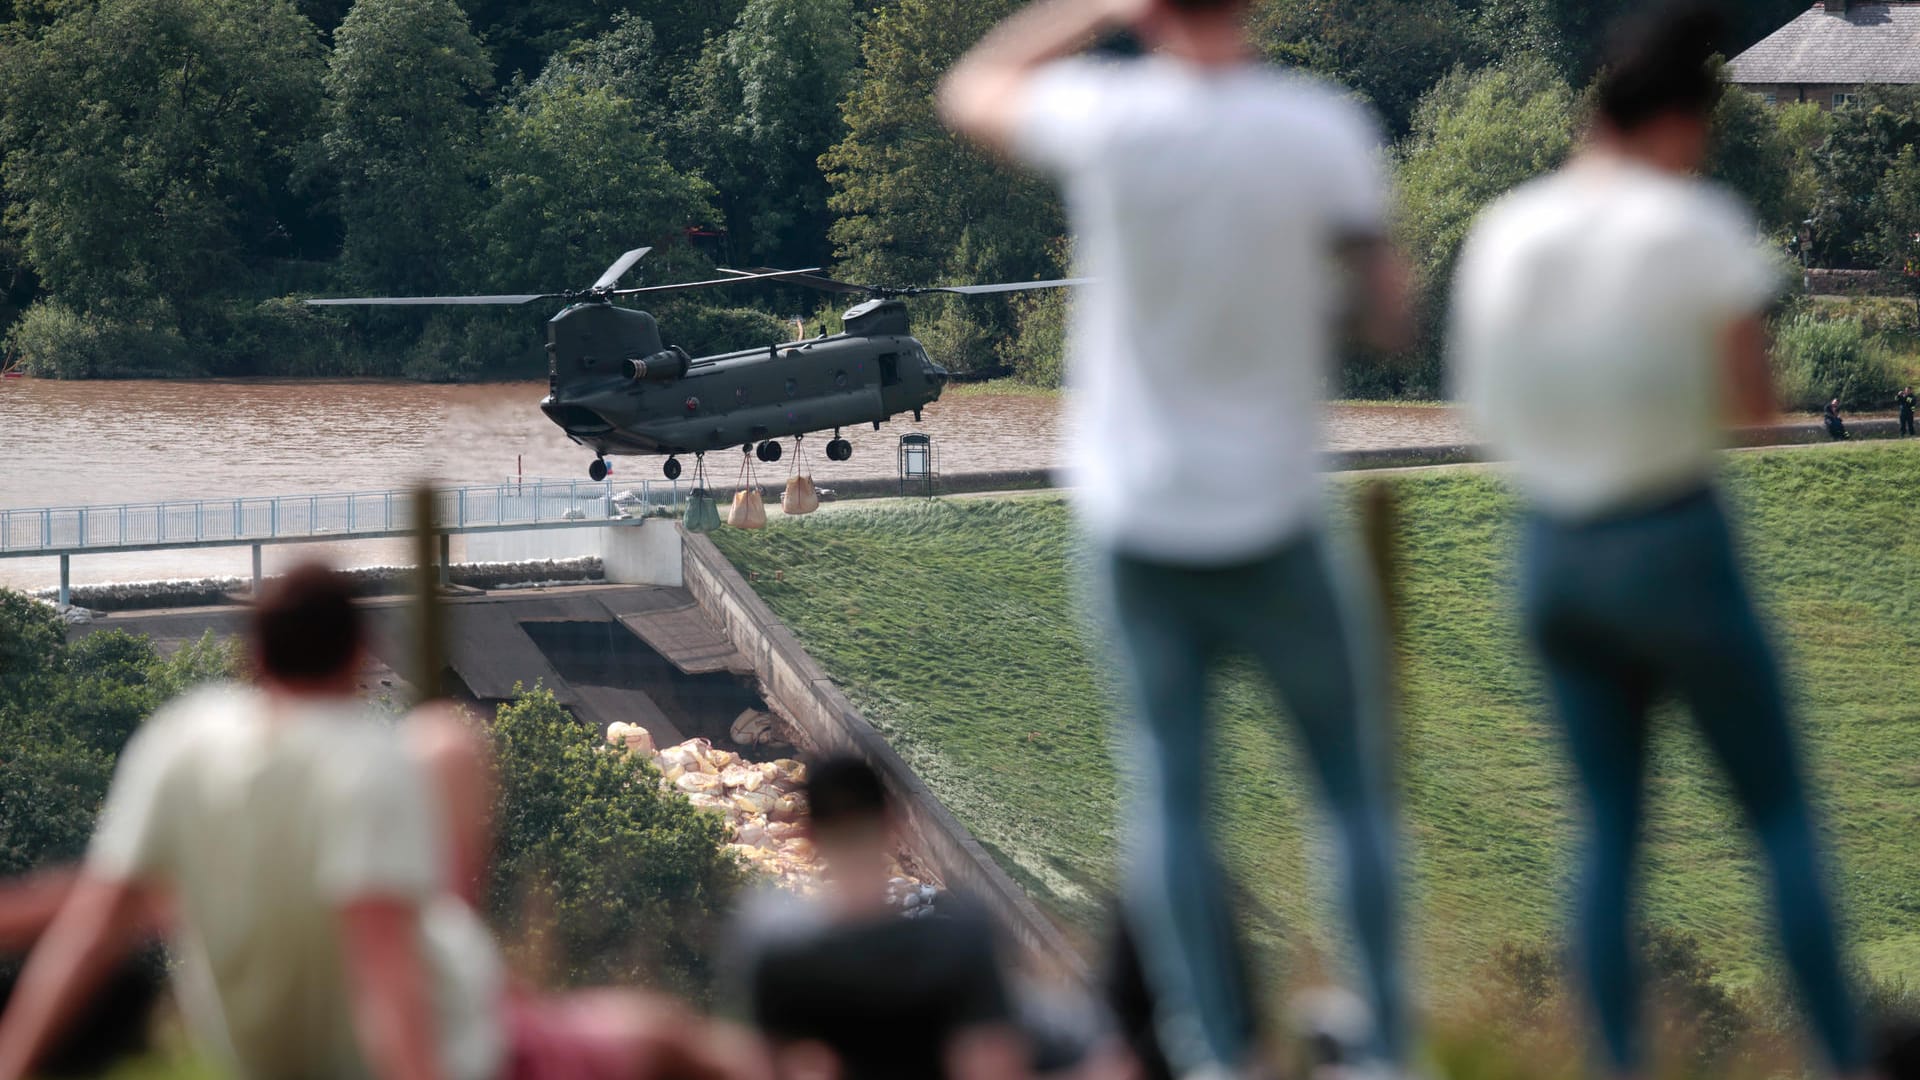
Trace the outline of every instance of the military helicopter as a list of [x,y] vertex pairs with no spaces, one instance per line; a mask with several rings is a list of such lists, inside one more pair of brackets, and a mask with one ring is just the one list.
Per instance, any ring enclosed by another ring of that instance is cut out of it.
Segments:
[[[973,296],[1078,285],[1085,279],[932,287],[889,287],[851,284],[823,276],[819,267],[800,270],[723,270],[721,279],[619,289],[619,280],[653,249],[644,247],[625,252],[586,290],[512,295],[311,299],[311,305],[517,305],[557,300],[567,303],[548,325],[549,392],[540,407],[573,441],[596,452],[588,474],[597,482],[610,475],[609,455],[666,455],[663,472],[671,480],[683,474],[679,457],[738,446],[767,463],[782,458],[781,439],[832,430],[825,452],[831,461],[849,460],[853,448],[840,429],[863,423],[879,424],[909,411],[919,420],[925,407],[938,399],[950,376],[910,334],[905,298],[935,293]],[[867,296],[843,315],[844,332],[700,358],[664,344],[655,318],[647,312],[614,304],[614,299],[757,282],[778,281],[832,293]]]

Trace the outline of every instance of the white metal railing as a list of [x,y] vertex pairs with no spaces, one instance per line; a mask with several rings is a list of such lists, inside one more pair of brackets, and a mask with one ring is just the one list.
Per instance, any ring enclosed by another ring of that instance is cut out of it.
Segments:
[[[0,510],[0,556],[21,556],[46,553],[219,544],[244,544],[306,539],[339,539],[404,532],[413,528],[412,493],[404,488],[387,491],[172,501],[93,506]],[[440,489],[436,493],[436,528],[451,532],[611,520],[622,516],[622,509],[679,505],[680,485],[645,482],[617,493],[612,482],[527,479],[498,484]]]

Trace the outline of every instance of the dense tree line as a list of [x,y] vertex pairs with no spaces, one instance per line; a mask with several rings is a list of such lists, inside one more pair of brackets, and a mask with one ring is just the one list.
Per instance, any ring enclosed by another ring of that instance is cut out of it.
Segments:
[[[832,266],[845,278],[883,283],[1039,278],[1063,272],[1069,253],[1054,193],[957,142],[937,124],[930,98],[943,69],[1018,0],[633,0],[585,6],[553,0],[13,0],[0,14],[0,329],[11,357],[52,375],[375,374],[462,378],[538,373],[540,311],[309,309],[304,295],[521,291],[581,286],[626,247],[656,245],[635,276],[656,283],[731,265]],[[1437,388],[1439,299],[1462,231],[1485,201],[1565,157],[1576,140],[1606,26],[1639,0],[1260,0],[1254,30],[1269,57],[1339,79],[1380,110],[1404,207],[1400,230],[1421,268],[1427,340],[1411,371],[1355,359],[1340,389],[1349,393],[1431,393]],[[1753,199],[1767,226],[1826,264],[1901,269],[1917,260],[1920,106],[1905,92],[1886,92],[1832,116],[1733,95],[1722,110],[1717,174]],[[1013,370],[1038,382],[1057,378],[1065,302],[1056,297],[974,301],[916,300],[919,333],[939,358],[965,371]],[[833,314],[819,297],[758,285],[664,301],[657,312],[670,339],[697,352],[759,342],[788,333],[784,316]],[[1742,4],[1725,51],[1735,52],[1799,11],[1797,0]]]

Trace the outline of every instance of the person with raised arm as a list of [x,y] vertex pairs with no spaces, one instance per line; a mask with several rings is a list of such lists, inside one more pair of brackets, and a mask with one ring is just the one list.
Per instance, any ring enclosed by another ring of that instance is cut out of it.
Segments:
[[[1345,332],[1391,349],[1410,339],[1404,263],[1385,241],[1388,194],[1376,121],[1337,87],[1262,63],[1247,32],[1249,0],[1045,0],[1013,14],[953,67],[939,91],[940,112],[956,131],[1057,181],[1064,194],[1084,276],[1069,334],[1070,481],[1080,525],[1093,541],[1093,563],[1116,665],[1132,704],[1120,745],[1129,846],[1124,905],[1151,985],[1160,1043],[1178,1073],[1195,1076],[1262,1075],[1255,1039],[1260,1012],[1238,974],[1238,941],[1210,823],[1208,680],[1230,654],[1252,656],[1283,699],[1330,815],[1367,1000],[1373,1014],[1372,1057],[1392,1068],[1404,1062],[1408,1037],[1399,956],[1394,814],[1388,790],[1379,614],[1359,576],[1345,573],[1325,527],[1319,463],[1321,392]],[[1100,38],[1126,31],[1148,50],[1139,58],[1077,56]],[[1217,469],[1220,460],[1245,461],[1246,471]]]

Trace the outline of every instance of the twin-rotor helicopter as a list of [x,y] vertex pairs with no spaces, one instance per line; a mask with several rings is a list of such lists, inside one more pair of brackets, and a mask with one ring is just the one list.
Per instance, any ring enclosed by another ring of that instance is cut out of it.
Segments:
[[[664,476],[677,480],[683,471],[679,457],[739,446],[769,463],[782,458],[781,439],[832,430],[825,454],[832,461],[848,460],[853,448],[840,429],[864,423],[879,424],[910,411],[918,420],[924,408],[939,398],[950,376],[911,335],[905,298],[936,293],[976,296],[1078,285],[1086,279],[931,287],[889,287],[852,284],[825,277],[817,267],[804,270],[723,271],[722,279],[620,289],[618,283],[652,248],[628,250],[585,290],[513,295],[312,299],[312,305],[517,305],[558,300],[567,305],[548,321],[549,392],[540,408],[573,441],[596,453],[588,474],[597,482],[610,475],[609,455],[665,455]],[[657,322],[648,312],[615,304],[615,299],[755,282],[774,281],[867,299],[845,312],[843,332],[699,358],[664,343]]]

